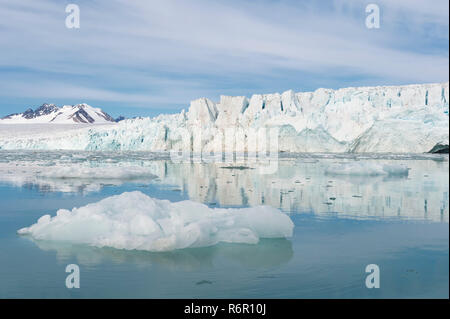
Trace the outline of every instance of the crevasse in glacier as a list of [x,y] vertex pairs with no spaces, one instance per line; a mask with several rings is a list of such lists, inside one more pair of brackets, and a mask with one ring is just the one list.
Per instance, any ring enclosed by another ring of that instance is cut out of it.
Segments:
[[295,93],[291,90],[280,94],[256,94],[250,97],[221,96],[218,104],[205,98],[192,101],[188,111],[170,115],[160,115],[156,117],[125,120],[118,123],[57,130],[43,129],[32,134],[22,127],[22,133],[13,133],[16,127],[9,129],[0,128],[0,149],[63,149],[86,150],[141,150],[154,151],[187,150],[213,152],[221,152],[231,145],[223,141],[225,135],[234,136],[233,151],[253,151],[250,141],[260,128],[278,128],[278,150],[286,152],[376,152],[417,153],[428,152],[437,144],[448,145],[449,135],[448,101],[449,97],[449,82],[434,84],[348,88],[334,90],[321,88],[313,92]]

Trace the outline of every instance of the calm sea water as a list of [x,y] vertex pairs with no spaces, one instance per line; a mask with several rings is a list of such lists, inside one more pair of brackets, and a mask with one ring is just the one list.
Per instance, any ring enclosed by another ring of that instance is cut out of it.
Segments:
[[[294,156],[280,159],[276,173],[261,175],[253,166],[232,166],[219,163],[174,163],[153,154],[135,153],[6,152],[1,151],[0,159],[0,298],[289,298],[449,298],[449,234],[448,213],[449,175],[448,156],[354,156],[346,155]],[[258,245],[222,244],[211,247],[156,253],[100,248],[56,242],[37,241],[17,235],[16,230],[34,223],[43,214],[54,215],[59,208],[72,209],[130,190],[138,190],[153,197],[174,201],[189,199],[202,202],[214,207],[244,207],[261,204],[272,205],[288,213],[295,225],[293,237],[288,239],[263,239]],[[108,167],[112,169],[126,169],[127,165],[148,167],[158,178],[133,180],[121,179],[40,177],[39,171],[71,166]],[[351,163],[355,161],[371,166],[382,164],[401,164],[410,168],[408,176],[363,176],[326,174],[326,168],[333,164]],[[66,289],[66,264],[80,265],[80,289]],[[365,284],[367,274],[365,269],[371,263],[380,267],[380,289],[368,289]]]

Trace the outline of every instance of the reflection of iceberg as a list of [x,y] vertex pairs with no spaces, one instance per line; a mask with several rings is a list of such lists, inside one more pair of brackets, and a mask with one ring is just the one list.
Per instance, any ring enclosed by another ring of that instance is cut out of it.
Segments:
[[65,166],[63,167],[57,167],[37,173],[37,178],[60,179],[78,179],[93,180],[97,179],[102,180],[128,180],[143,179],[147,178],[152,179],[157,177],[149,172],[148,168],[140,167],[117,167],[112,166],[106,167],[91,167],[69,166]]
[[[0,180],[19,187],[35,188],[42,192],[49,192],[53,191],[86,193],[101,190],[102,186],[107,185],[119,186],[125,183],[149,183],[157,178],[153,173],[154,158],[158,158],[157,154],[133,154],[125,155],[121,153],[114,154],[104,153],[74,152],[40,152],[12,151],[8,152],[2,151],[0,163]],[[141,165],[144,161],[148,165]]]
[[34,174],[30,172],[27,172],[23,175],[11,173],[5,174],[0,174],[0,181],[9,183],[15,186],[31,189],[36,189],[43,193],[50,192],[79,193],[87,194],[87,193],[100,191],[103,186],[119,186],[125,183],[143,184],[147,184],[155,180],[156,176],[151,176],[151,174],[144,175],[140,177],[136,175],[136,176],[129,178],[119,178],[97,177],[90,178],[86,177],[82,178],[72,177],[49,177],[42,175]]
[[126,167],[115,166],[99,167],[85,167],[72,165],[63,167],[55,167],[49,170],[38,172],[32,178],[28,178],[27,185],[37,185],[41,191],[52,191],[73,192],[86,193],[94,191],[100,191],[102,187],[106,185],[111,186],[119,186],[126,182],[139,183],[148,183],[158,178],[147,169],[149,168],[128,166]]
[[325,169],[325,173],[331,175],[340,175],[363,176],[379,176],[383,175],[390,176],[408,176],[408,168],[403,165],[387,164],[382,164],[371,161],[357,161],[343,164],[331,165]]
[[230,243],[256,244],[260,238],[283,238],[292,236],[294,225],[288,216],[269,206],[235,209],[212,209],[202,204],[190,201],[173,202],[154,199],[140,192],[136,191],[106,198],[98,202],[71,210],[59,209],[56,216],[45,215],[40,218],[37,223],[19,230],[19,234],[31,235],[34,239],[64,241],[79,244],[87,244],[99,247],[110,247],[129,250],[168,251],[179,249],[211,246],[221,242]]
[[110,248],[101,248],[84,245],[76,245],[65,242],[61,242],[37,240],[31,239],[40,249],[47,251],[55,251],[57,255],[58,260],[62,262],[69,262],[72,258],[76,258],[77,262],[81,265],[88,266],[95,266],[105,262],[112,262],[117,264],[128,263],[134,264],[139,267],[150,267],[154,265],[159,265],[164,267],[164,269],[179,270],[194,270],[214,268],[214,261],[219,258],[229,260],[247,266],[254,268],[263,268],[276,266],[287,263],[293,256],[292,244],[290,240],[280,238],[270,239],[261,239],[259,243],[255,245],[245,245],[219,244],[214,246],[191,249],[186,249],[167,252],[157,252],[121,250]]

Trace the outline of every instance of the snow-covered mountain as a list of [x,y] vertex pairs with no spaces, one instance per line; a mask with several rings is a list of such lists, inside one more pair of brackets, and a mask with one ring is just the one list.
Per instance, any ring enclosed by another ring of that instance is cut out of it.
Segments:
[[49,104],[45,103],[35,110],[28,108],[25,112],[8,115],[0,119],[0,124],[21,124],[50,123],[63,124],[86,123],[101,123],[114,122],[113,118],[99,108],[95,108],[89,105],[84,103],[71,106],[72,105],[66,105],[59,107],[53,104]]
[[[428,152],[438,145],[449,148],[449,82],[433,84],[348,88],[336,90],[326,89],[296,93],[291,90],[280,94],[255,94],[251,98],[222,96],[218,104],[205,98],[192,101],[188,111],[169,115],[160,115],[154,118],[127,119],[111,125],[57,131],[28,132],[24,129],[21,134],[16,130],[2,130],[0,124],[0,149],[65,149],[88,150],[140,150],[147,151],[188,150],[208,152],[235,151],[253,151],[255,132],[261,128],[278,128],[278,150],[286,152],[353,152],[357,153],[372,152],[419,153]],[[231,136],[232,141],[224,141],[224,135]]]

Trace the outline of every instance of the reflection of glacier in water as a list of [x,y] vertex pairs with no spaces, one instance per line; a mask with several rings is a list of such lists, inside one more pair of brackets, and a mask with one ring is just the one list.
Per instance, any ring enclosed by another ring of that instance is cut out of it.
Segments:
[[[448,222],[449,167],[447,155],[415,155],[319,154],[315,156],[298,154],[284,155],[279,159],[277,172],[273,174],[260,174],[257,163],[251,161],[246,163],[173,163],[166,154],[152,153],[29,152],[2,151],[0,167],[0,180],[19,186],[31,185],[46,191],[99,191],[103,185],[119,185],[126,182],[138,184],[149,183],[166,185],[185,194],[188,198],[214,206],[239,206],[270,205],[288,212],[309,213],[326,216],[332,215],[356,218],[412,218]],[[332,173],[341,168],[344,174]]]
[[168,162],[160,163],[159,174],[162,182],[179,185],[183,192],[187,192],[189,198],[202,202],[224,206],[270,205],[289,212],[344,215],[348,217],[357,218],[373,217],[377,218],[394,217],[428,219],[436,221],[448,221],[448,161],[420,160],[378,160],[365,159],[360,161],[366,163],[368,167],[375,165],[395,165],[399,162],[408,168],[408,174],[386,174],[370,176],[336,175],[325,173],[328,167],[337,163],[353,163],[353,159],[322,159],[285,159],[279,162],[278,172],[270,175],[262,175],[251,169],[224,169],[222,164],[186,164],[174,165]]

